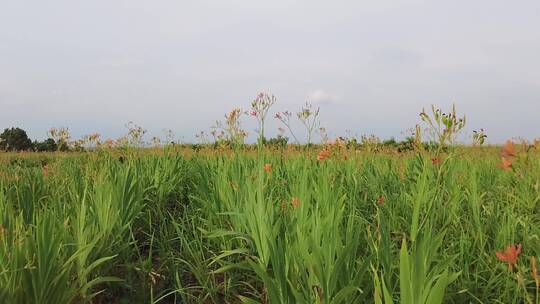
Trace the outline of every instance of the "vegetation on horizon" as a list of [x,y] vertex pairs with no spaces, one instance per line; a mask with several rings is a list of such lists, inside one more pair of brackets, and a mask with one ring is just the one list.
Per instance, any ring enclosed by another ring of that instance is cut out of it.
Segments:
[[[194,136],[199,143],[184,143],[176,139],[172,130],[167,129],[163,131],[163,136],[152,136],[149,141],[144,138],[148,131],[141,126],[132,122],[126,123],[127,133],[119,138],[115,139],[103,139],[99,133],[93,133],[85,135],[78,139],[73,139],[68,127],[52,128],[47,132],[47,138],[42,141],[31,141],[24,130],[16,127],[6,128],[0,135],[0,151],[34,151],[38,152],[71,151],[81,151],[101,149],[122,148],[164,147],[170,145],[181,145],[199,149],[206,146],[218,147],[250,147],[246,142],[249,132],[242,127],[242,117],[246,116],[256,120],[257,124],[255,145],[261,146],[285,147],[293,144],[298,146],[318,144],[323,145],[331,142],[326,129],[322,126],[320,118],[320,109],[307,102],[301,108],[298,112],[284,111],[274,113],[273,118],[281,125],[277,129],[277,136],[269,139],[265,135],[267,119],[271,108],[277,103],[277,98],[273,95],[261,92],[254,99],[249,110],[244,111],[240,108],[236,108],[226,114],[223,121],[217,121],[210,127],[210,131],[201,131]],[[340,136],[335,139],[341,141],[349,147],[363,147],[367,149],[394,148],[402,152],[412,150],[413,146],[420,144],[429,149],[443,149],[458,142],[458,137],[465,126],[465,117],[457,117],[455,106],[447,113],[443,113],[441,109],[432,106],[432,113],[427,113],[424,109],[420,114],[421,121],[424,125],[417,125],[404,133],[406,137],[400,141],[396,141],[393,137],[387,140],[382,140],[374,135],[350,136]],[[487,137],[484,129],[472,131],[472,135],[466,142],[475,146],[483,146]],[[304,131],[295,130],[299,125]],[[319,141],[314,140],[318,134]],[[305,139],[300,136],[304,132]],[[291,143],[289,136],[293,139]]]

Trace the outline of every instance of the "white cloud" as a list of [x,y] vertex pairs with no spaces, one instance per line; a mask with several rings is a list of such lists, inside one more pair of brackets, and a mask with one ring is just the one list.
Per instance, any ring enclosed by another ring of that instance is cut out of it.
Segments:
[[307,101],[316,105],[323,106],[329,105],[334,103],[335,102],[339,99],[338,96],[322,89],[317,89],[315,90],[310,92],[307,96]]

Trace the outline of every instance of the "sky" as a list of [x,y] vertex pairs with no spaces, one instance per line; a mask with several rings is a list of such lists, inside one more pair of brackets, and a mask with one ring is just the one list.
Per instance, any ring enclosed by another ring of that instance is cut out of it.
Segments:
[[[331,136],[374,134],[382,138],[401,137],[419,121],[418,112],[434,104],[447,111],[454,102],[458,112],[467,115],[466,136],[476,129],[485,128],[489,143],[499,143],[516,136],[532,139],[540,135],[540,0],[504,1],[497,0],[455,1],[387,0],[369,1],[193,0],[124,0],[61,1],[1,0],[0,5],[0,128],[16,126],[25,129],[32,138],[45,138],[50,127],[68,127],[74,137],[97,132],[104,138],[121,136],[126,133],[125,123],[132,121],[148,130],[149,136],[163,136],[163,129],[171,129],[181,141],[195,141],[195,134],[208,128],[235,107],[247,108],[260,90],[274,94],[278,101],[269,112],[296,111],[307,101],[319,107],[321,122]],[[254,138],[255,121],[246,115],[242,123]],[[275,135],[278,123],[270,117],[266,135]],[[303,134],[296,124],[297,134]]]

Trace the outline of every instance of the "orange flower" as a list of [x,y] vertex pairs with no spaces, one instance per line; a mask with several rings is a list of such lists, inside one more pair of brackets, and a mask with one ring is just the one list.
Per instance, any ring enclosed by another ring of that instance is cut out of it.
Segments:
[[501,164],[500,162],[499,167],[505,170],[509,171],[512,167],[513,160],[512,159],[504,158],[504,156],[501,160]]
[[263,168],[265,172],[270,173],[271,171],[271,164],[266,163]]
[[331,151],[330,151],[326,149],[323,150],[318,153],[317,158],[318,161],[322,161],[330,157],[331,155]]
[[504,252],[497,251],[496,254],[497,257],[500,261],[507,262],[509,266],[509,270],[511,271],[513,266],[516,265],[518,258],[522,248],[521,244],[516,245],[508,245]]
[[509,140],[506,143],[502,148],[501,153],[501,162],[498,166],[505,170],[510,170],[512,166],[513,161],[517,154],[515,146],[513,142]]
[[503,147],[502,146],[501,156],[504,158],[511,158],[516,156],[517,155],[516,150],[514,143],[510,140],[509,139]]
[[104,145],[108,148],[112,148],[114,145],[114,140],[112,139],[107,139],[104,144],[106,144]]
[[432,158],[431,160],[433,165],[437,165],[441,163],[441,162],[440,158]]
[[378,200],[379,204],[381,205],[385,203],[385,197],[384,196],[380,196]]
[[297,197],[293,197],[291,201],[291,205],[296,208],[297,207],[300,205],[300,199]]
[[44,165],[42,169],[42,173],[44,177],[47,177],[49,174],[49,167],[48,165]]

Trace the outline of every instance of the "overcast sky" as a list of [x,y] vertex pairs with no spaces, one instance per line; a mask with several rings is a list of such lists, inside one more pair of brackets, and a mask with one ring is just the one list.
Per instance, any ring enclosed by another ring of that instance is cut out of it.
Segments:
[[[190,142],[198,131],[204,130],[234,107],[247,108],[258,91],[272,92],[279,99],[272,112],[297,109],[307,100],[321,107],[321,121],[333,136],[345,134],[346,129],[357,135],[373,133],[383,138],[402,136],[402,132],[419,121],[417,113],[435,103],[447,110],[454,101],[459,112],[467,114],[469,131],[484,127],[492,144],[517,135],[529,138],[540,137],[540,1],[477,0],[473,1],[399,1],[395,0],[359,1],[317,1],[195,0],[191,1],[137,0],[48,1],[0,0],[0,128],[18,126],[26,129],[32,138],[43,138],[51,126],[67,126],[76,137],[98,131],[104,137],[117,137],[125,132],[125,124],[131,120],[148,129],[152,135],[161,135],[163,129],[172,129],[179,138]],[[245,126],[252,131],[253,124],[245,117]],[[274,133],[277,123],[268,127]]]

